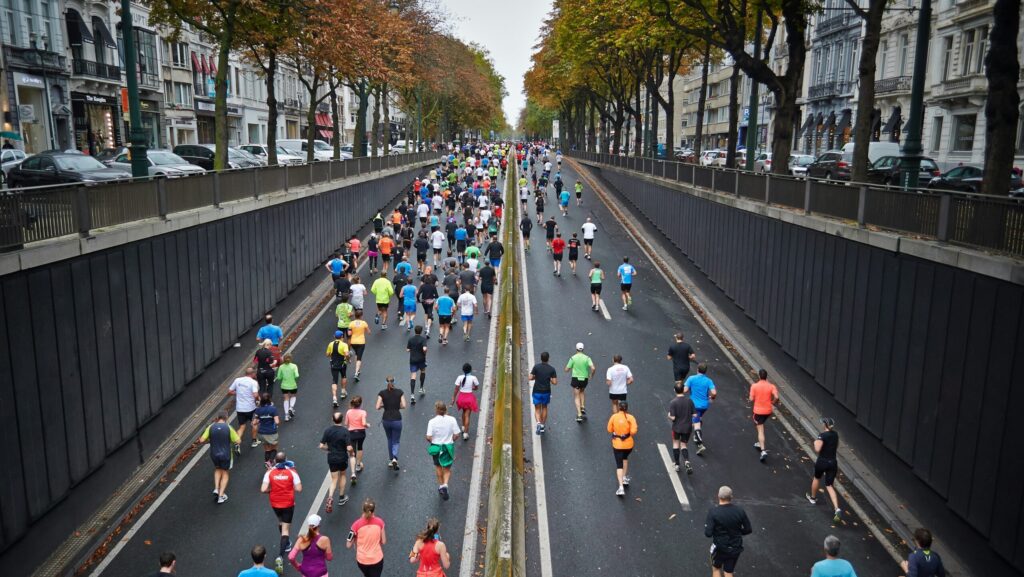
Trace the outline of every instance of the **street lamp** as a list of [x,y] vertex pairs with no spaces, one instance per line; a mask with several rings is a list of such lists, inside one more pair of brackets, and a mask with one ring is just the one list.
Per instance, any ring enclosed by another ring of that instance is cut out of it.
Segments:
[[147,143],[148,139],[146,133],[141,124],[141,114],[138,85],[137,54],[135,46],[131,9],[131,0],[121,0],[121,26],[123,33],[124,51],[129,107],[130,139],[131,147],[130,152],[132,176],[136,178],[148,177]]
[[904,189],[916,188],[919,183],[919,172],[923,149],[921,137],[923,124],[923,95],[926,72],[931,19],[931,0],[922,0],[918,21],[914,68],[911,89],[911,105],[906,132],[906,138],[904,146],[904,155],[907,160],[907,167],[903,175]]

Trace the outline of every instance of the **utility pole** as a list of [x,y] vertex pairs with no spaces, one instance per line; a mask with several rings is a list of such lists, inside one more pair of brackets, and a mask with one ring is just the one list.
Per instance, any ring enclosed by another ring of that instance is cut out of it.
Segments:
[[132,174],[134,178],[148,177],[147,140],[145,131],[141,125],[141,114],[139,97],[137,57],[132,20],[131,0],[121,0],[121,27],[123,36],[128,98],[129,99],[130,151]]
[[[751,88],[748,106],[748,112],[746,142],[746,156],[745,169],[751,172],[754,168],[757,144],[759,91],[759,83],[751,77]],[[760,40],[763,24],[763,10],[759,7],[757,11],[754,33],[754,60],[761,60],[761,44]],[[774,159],[774,162],[785,162],[789,159]]]
[[911,90],[911,105],[907,126],[905,143],[903,148],[906,161],[906,168],[902,175],[903,188],[908,189],[918,188],[919,183],[919,176],[921,157],[923,150],[921,137],[923,122],[923,95],[926,72],[931,19],[931,0],[922,0],[917,27],[917,34],[915,50],[915,58]]

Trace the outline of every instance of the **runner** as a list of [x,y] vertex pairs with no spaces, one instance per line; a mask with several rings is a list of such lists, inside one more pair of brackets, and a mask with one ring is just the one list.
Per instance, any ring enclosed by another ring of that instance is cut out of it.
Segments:
[[359,267],[359,257],[362,246],[361,242],[356,234],[353,234],[349,239],[346,246],[349,256],[348,261],[348,266],[346,272],[351,273],[356,271]]
[[445,286],[444,291],[444,295],[439,298],[436,303],[438,313],[439,329],[438,339],[440,344],[447,345],[452,323],[452,318],[455,306],[455,302],[450,295],[452,290],[449,286]]
[[[552,254],[553,264],[553,275],[560,277],[561,273],[561,265],[564,254],[564,249],[566,245],[565,241],[561,238],[561,233],[557,232],[554,239],[550,241],[550,250]],[[547,222],[553,222],[553,219]]]
[[278,431],[280,418],[276,408],[273,403],[269,393],[263,393],[260,399],[260,406],[254,411],[253,426],[257,428],[260,442],[264,445],[264,460],[268,470],[274,465],[273,460],[276,453],[279,438]]
[[622,364],[622,356],[617,354],[613,356],[613,364],[606,370],[606,381],[609,391],[609,398],[611,402],[611,413],[617,412],[619,403],[627,401],[628,386],[633,384],[634,378],[628,366]]
[[505,251],[503,244],[498,239],[496,231],[490,236],[490,240],[485,250],[488,262],[495,268],[501,267],[500,266],[501,259]]
[[699,363],[698,368],[698,374],[690,377],[683,383],[683,390],[689,394],[696,411],[692,420],[697,451],[697,455],[702,455],[706,449],[702,429],[702,418],[717,395],[717,391],[714,382],[706,375],[708,367],[705,363]]
[[357,483],[357,474],[363,471],[362,455],[364,442],[366,438],[366,430],[370,425],[367,418],[367,413],[362,407],[362,396],[356,395],[350,402],[350,406],[344,417],[344,426],[348,429],[350,445],[354,452],[350,457],[351,482],[354,487]]
[[619,277],[622,302],[623,303],[622,310],[626,311],[632,303],[631,291],[634,275],[637,273],[635,267],[629,263],[629,257],[623,257],[623,263],[617,268],[617,277]]
[[268,313],[264,318],[265,324],[258,330],[256,338],[258,345],[263,345],[264,341],[269,339],[273,347],[278,347],[283,337],[283,332],[280,326],[274,324],[272,315]]
[[839,539],[833,535],[829,535],[824,538],[823,547],[826,558],[817,562],[812,566],[811,577],[856,577],[856,573],[851,563],[844,559],[839,558],[841,544]]
[[352,275],[352,283],[349,290],[350,290],[351,297],[349,301],[352,305],[355,311],[362,312],[364,308],[365,300],[365,296],[368,291],[366,286],[362,284],[360,276],[356,275]]
[[595,235],[597,228],[597,224],[593,223],[591,217],[588,217],[585,223],[581,227],[583,234],[583,238],[585,254],[585,258],[589,260],[592,259],[592,252]]
[[574,186],[577,206],[582,206],[582,201],[583,185],[581,181],[577,180]]
[[591,358],[583,353],[584,344],[580,341],[576,346],[576,353],[569,360],[564,370],[571,375],[570,385],[573,390],[574,403],[576,408],[576,422],[581,424],[586,417],[585,390],[590,380],[597,370]]
[[375,503],[373,499],[367,498],[363,503],[361,516],[351,526],[346,545],[350,550],[354,545],[356,549],[356,563],[364,577],[382,577],[384,561],[383,545],[387,543],[384,520],[375,515]]
[[562,190],[557,197],[559,200],[559,204],[563,217],[568,217],[568,212],[570,197],[570,193],[566,190]]
[[[362,359],[365,349],[367,335],[371,332],[368,323],[363,318],[363,312],[360,308],[355,311],[355,317],[350,324],[350,348],[353,352],[356,358],[354,379],[358,383],[360,379]],[[294,398],[292,404],[292,409],[294,406]]]
[[341,399],[347,398],[347,366],[351,352],[349,346],[343,339],[344,335],[343,331],[337,330],[335,333],[335,339],[328,344],[325,354],[329,359],[332,379],[331,387],[332,393],[332,404],[334,408],[338,408],[338,386],[341,385]]
[[[427,238],[427,230],[421,230],[415,239],[414,246],[416,250],[416,255],[417,269],[418,273],[422,275],[424,267],[426,264],[427,256],[431,249],[431,240]],[[432,230],[431,235],[435,232],[441,232],[438,230]],[[435,214],[430,218],[437,218]]]
[[349,336],[349,328],[355,308],[350,302],[350,293],[341,295],[340,303],[336,306],[335,313],[338,320],[337,326],[339,331],[343,332],[343,338],[347,339]]
[[401,298],[403,314],[402,324],[406,325],[407,331],[411,331],[415,320],[417,299],[417,287],[410,282],[402,287],[399,291]]
[[900,564],[903,571],[908,577],[945,577],[946,573],[940,556],[931,550],[932,538],[930,531],[924,528],[919,528],[914,531],[913,539],[916,547],[909,555],[908,559]]
[[469,440],[469,431],[471,413],[480,411],[475,393],[480,384],[476,376],[471,374],[472,368],[470,363],[464,363],[462,369],[463,373],[455,381],[455,385],[451,405],[456,407],[462,411],[462,437],[464,441]]
[[483,267],[479,270],[477,275],[480,283],[480,289],[482,296],[485,313],[490,319],[492,312],[492,307],[493,295],[495,288],[496,272],[495,267],[498,265],[492,265],[493,261],[485,262]]
[[739,557],[743,550],[743,536],[751,534],[752,530],[750,522],[744,510],[738,506],[732,504],[733,494],[732,489],[727,486],[721,486],[718,491],[718,505],[710,509],[707,514],[704,527],[705,536],[712,539],[711,553],[712,577],[722,577],[723,573],[727,577],[732,577]]
[[[432,232],[430,239],[431,246],[433,253],[433,266],[435,267],[440,266],[441,254],[448,236],[445,232],[439,230]],[[454,237],[454,227],[452,230],[452,240]],[[454,224],[454,222],[450,222],[449,224]]]
[[834,510],[833,522],[838,524],[841,520],[841,512],[837,493],[833,486],[837,472],[837,454],[839,443],[839,435],[834,430],[835,420],[826,416],[820,419],[823,430],[814,442],[814,448],[817,455],[810,492],[804,495],[812,505],[816,504],[819,485],[824,478],[824,485],[832,503]]
[[539,226],[544,223],[544,208],[545,200],[542,195],[536,195],[535,198],[535,210],[537,217],[537,225]]
[[199,439],[201,443],[210,442],[210,455],[214,468],[214,479],[215,485],[213,490],[215,502],[221,504],[228,500],[226,490],[229,480],[229,472],[233,466],[234,448],[240,441],[240,435],[226,422],[228,417],[227,412],[221,411],[217,416],[214,422],[206,428]]
[[[304,577],[324,577],[328,575],[327,562],[333,560],[333,553],[330,540],[327,536],[320,534],[321,519],[319,515],[313,514],[308,517],[306,523],[308,527],[307,532],[299,537],[288,558],[292,566]],[[302,557],[301,564],[296,560],[301,553]]]
[[379,278],[375,280],[371,286],[370,291],[374,296],[377,307],[377,313],[375,316],[375,324],[382,323],[382,331],[387,329],[388,310],[391,297],[396,293],[393,285],[387,278],[387,261],[386,261],[384,270],[381,271]]
[[339,494],[337,506],[344,506],[349,500],[346,491],[347,478],[345,473],[349,466],[349,462],[354,456],[348,431],[343,424],[343,414],[339,411],[335,411],[332,416],[333,424],[324,430],[319,445],[320,449],[326,451],[330,478],[329,487],[324,510],[329,514],[333,512],[334,504],[333,499],[336,488]]
[[550,356],[546,351],[540,354],[540,362],[534,365],[529,374],[529,381],[533,382],[532,397],[536,421],[536,434],[540,435],[546,433],[546,424],[552,389],[550,388],[557,383],[557,371],[548,363]]
[[529,216],[525,213],[525,209],[522,218],[519,224],[519,228],[521,232],[524,245],[524,249],[526,253],[529,253],[530,247],[530,235],[533,227],[533,223]]
[[[257,371],[252,367],[247,367],[244,376],[236,378],[229,387],[228,395],[235,395],[235,407],[238,420],[238,427],[237,436],[240,438],[244,436],[246,426],[251,424],[254,412],[258,406],[260,388],[254,377]],[[255,449],[259,444],[256,430],[254,427],[251,434],[252,442],[251,447]],[[234,452],[239,452],[237,445]]]
[[442,401],[436,401],[435,406],[435,416],[428,423],[427,428],[426,439],[430,445],[427,452],[432,456],[435,467],[435,472],[439,486],[438,491],[443,500],[449,500],[449,493],[448,484],[454,459],[454,439],[461,431],[455,418],[447,414],[447,405]]
[[261,346],[256,352],[253,360],[256,370],[256,379],[258,383],[260,392],[273,393],[273,383],[275,378],[277,361],[276,356],[271,347],[274,347],[271,338],[263,339]]
[[342,259],[340,253],[334,252],[331,259],[325,264],[325,267],[330,273],[334,282],[343,275],[344,275],[348,268],[348,262]]
[[389,271],[392,258],[392,254],[395,247],[395,242],[393,238],[385,234],[381,238],[378,244],[382,263],[381,274],[382,277],[386,277]]
[[294,467],[294,463],[288,461],[285,453],[281,451],[276,454],[274,466],[265,473],[260,492],[268,494],[271,507],[276,515],[281,536],[280,543],[279,556],[283,558],[292,548],[290,537],[290,526],[294,514],[295,502],[295,493],[301,492],[302,487],[300,478]]
[[439,529],[440,524],[437,519],[432,518],[427,521],[426,529],[418,534],[412,549],[409,554],[410,563],[420,562],[415,577],[445,577],[444,571],[450,568],[450,555],[444,543],[440,540]]
[[378,232],[374,232],[369,237],[367,245],[367,256],[371,274],[377,272],[378,263],[378,259],[380,255],[380,235]]
[[[279,567],[277,572],[271,569],[267,568],[264,564],[266,557],[266,548],[262,545],[255,545],[251,551],[251,557],[253,561],[253,566],[246,570],[241,571],[237,577],[276,577],[283,572],[283,564]],[[167,573],[174,573],[173,568]],[[161,574],[153,577],[163,577]]]
[[674,381],[679,384],[683,384],[689,372],[691,361],[696,360],[696,356],[691,346],[685,342],[683,333],[679,332],[674,335],[674,342],[669,348],[666,358],[672,362],[673,368]]
[[628,458],[634,447],[634,438],[638,430],[637,422],[634,416],[628,413],[628,403],[624,400],[617,403],[617,411],[612,414],[607,425],[607,430],[612,436],[612,445],[616,466],[616,475],[618,483],[618,487],[615,494],[620,497],[625,495],[625,487],[629,487],[630,479],[628,472]]
[[692,399],[685,394],[685,389],[679,382],[674,385],[676,397],[670,402],[668,410],[668,417],[672,425],[672,451],[675,470],[680,471],[680,453],[682,453],[687,474],[692,474],[693,470],[689,458],[689,453],[686,445],[689,439],[694,423],[697,418],[697,413]]
[[579,251],[580,241],[576,232],[574,232],[568,242],[568,250],[569,248],[568,259],[573,276],[577,276],[577,263],[579,256]]
[[424,313],[424,336],[429,339],[431,329],[433,322],[433,311],[438,295],[437,286],[436,288],[437,277],[432,274],[432,269],[428,266],[424,274],[421,278],[421,284],[416,294],[416,298],[420,303]]
[[600,262],[594,260],[592,268],[588,275],[590,282],[590,290],[592,302],[592,310],[596,311],[600,311],[601,297],[602,288],[605,277],[604,271],[600,267]]
[[546,242],[549,253],[551,252],[553,239],[556,238],[556,234],[558,234],[558,227],[554,216],[552,215],[544,224],[546,236]]
[[773,403],[778,403],[780,399],[777,387],[767,380],[767,371],[761,368],[758,374],[759,380],[751,385],[748,399],[753,402],[753,419],[756,426],[758,441],[754,444],[754,448],[760,451],[760,461],[764,462],[768,456],[765,439],[764,424],[773,413]]
[[474,316],[478,307],[478,303],[477,299],[473,293],[471,287],[465,287],[457,302],[460,312],[461,319],[463,324],[464,341],[469,342],[471,337],[470,336]]
[[393,376],[389,375],[386,378],[386,388],[379,392],[375,407],[378,411],[383,410],[382,419],[382,427],[386,436],[388,453],[388,466],[395,471],[399,470],[398,459],[402,426],[402,416],[401,411],[407,408],[404,393],[399,389],[395,388]]

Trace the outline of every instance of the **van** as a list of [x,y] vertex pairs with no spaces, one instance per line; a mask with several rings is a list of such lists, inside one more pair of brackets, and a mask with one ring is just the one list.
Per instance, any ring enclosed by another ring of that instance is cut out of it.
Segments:
[[[870,142],[868,148],[868,164],[871,165],[880,158],[886,156],[901,156],[900,147],[899,143],[891,142]],[[854,141],[846,144],[842,148],[843,156],[852,160],[855,145]]]

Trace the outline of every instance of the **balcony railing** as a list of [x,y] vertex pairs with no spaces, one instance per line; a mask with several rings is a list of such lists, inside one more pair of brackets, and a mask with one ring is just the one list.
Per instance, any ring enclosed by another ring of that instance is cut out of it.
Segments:
[[845,25],[848,21],[848,14],[841,14],[841,15],[830,18],[820,23],[815,29],[815,35],[822,35],[828,33]]
[[833,81],[821,83],[811,86],[808,92],[808,99],[819,99],[837,96],[838,92],[837,82]]
[[957,3],[956,7],[957,11],[957,15],[960,15],[974,11],[981,8],[987,7],[989,0],[965,0],[965,1]]
[[82,59],[74,59],[72,62],[72,71],[74,75],[87,76],[120,82],[121,78],[121,72],[119,66]]
[[159,75],[146,72],[139,72],[139,86],[143,88],[156,89],[160,88],[161,84],[161,79]]
[[875,82],[875,94],[883,94],[904,91],[910,91],[911,87],[912,77],[908,76],[900,76],[896,77],[882,79]]

